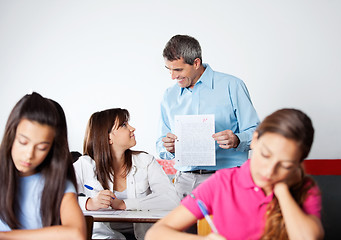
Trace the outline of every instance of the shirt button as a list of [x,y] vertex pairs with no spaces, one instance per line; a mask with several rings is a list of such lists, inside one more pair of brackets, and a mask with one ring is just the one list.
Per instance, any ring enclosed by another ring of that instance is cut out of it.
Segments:
[[254,187],[254,191],[258,192],[259,190],[259,188],[258,187]]

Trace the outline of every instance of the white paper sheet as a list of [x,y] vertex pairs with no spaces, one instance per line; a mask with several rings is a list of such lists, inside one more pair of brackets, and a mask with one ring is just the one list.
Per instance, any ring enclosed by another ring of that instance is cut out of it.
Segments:
[[83,213],[86,215],[119,215],[123,213],[125,211],[121,210],[107,209],[99,209],[101,210],[91,211],[83,210]]
[[215,142],[212,136],[215,132],[215,122],[214,115],[175,115],[175,129],[174,134],[178,137],[175,143],[175,163],[181,166],[212,166],[216,165],[215,154]]
[[108,218],[112,219],[119,218],[128,218],[126,219],[133,218],[137,218],[146,219],[144,218],[151,219],[159,219],[167,215],[170,211],[168,210],[153,210],[147,211],[149,210],[139,211],[133,211],[106,209],[100,209],[102,210],[95,211],[91,211],[83,210],[83,214],[86,215],[90,215],[96,218]]

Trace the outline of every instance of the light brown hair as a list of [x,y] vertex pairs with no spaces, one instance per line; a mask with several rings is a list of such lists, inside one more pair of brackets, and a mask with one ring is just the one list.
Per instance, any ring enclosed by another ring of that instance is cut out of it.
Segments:
[[[116,129],[129,121],[129,112],[125,109],[117,108],[113,108],[98,112],[93,113],[90,118],[88,122],[84,140],[83,149],[83,154],[90,156],[94,160],[96,164],[96,175],[99,182],[100,182],[104,189],[109,189],[108,185],[109,181],[113,182],[114,171],[113,162],[113,158],[110,147],[108,135],[114,126]],[[127,149],[125,152],[125,160],[124,164],[125,170],[125,176],[128,174],[132,166],[132,155],[140,152]]]
[[[314,129],[310,118],[306,114],[299,110],[295,109],[281,109],[266,117],[260,124],[256,130],[259,139],[264,133],[276,133],[281,135],[286,138],[293,140],[297,143],[301,151],[300,162],[302,162],[308,155],[312,145],[314,136]],[[288,237],[282,213],[277,198],[274,196],[273,200],[269,203],[265,218],[265,227],[261,239],[265,240],[276,239],[288,239]],[[293,197],[301,208],[307,196],[308,190],[312,188],[315,184],[314,180],[310,177],[306,176],[303,169],[301,167],[302,173],[302,180],[298,183],[290,187],[290,191]]]

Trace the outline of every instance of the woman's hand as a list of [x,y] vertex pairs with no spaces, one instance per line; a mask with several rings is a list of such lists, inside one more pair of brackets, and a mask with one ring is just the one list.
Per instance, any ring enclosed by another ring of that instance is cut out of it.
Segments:
[[116,199],[111,199],[111,206],[113,209],[120,210],[125,210],[126,208],[125,202],[122,200],[115,198]]
[[286,180],[276,183],[274,187],[274,194],[276,195],[283,217],[285,225],[286,230],[288,234],[288,239],[323,239],[324,233],[323,227],[321,221],[317,216],[308,214],[305,212],[295,200],[291,193],[289,188],[296,184],[300,182],[304,176],[302,168],[298,167],[298,168],[294,170]]
[[303,170],[301,166],[297,167],[292,173],[293,174],[290,174],[286,180],[287,185],[290,187],[291,187],[300,182],[301,180],[302,182],[303,176]]
[[302,181],[303,175],[303,171],[300,165],[299,167],[298,167],[292,171],[292,172],[287,178],[282,181],[279,182],[274,185],[274,192],[277,197],[277,192],[281,190],[282,189],[288,189],[301,181]]
[[204,238],[206,240],[226,240],[226,238],[216,233],[211,233]]
[[111,191],[107,190],[103,190],[99,192],[98,192],[96,196],[92,198],[89,198],[86,204],[86,209],[89,210],[96,210],[100,209],[107,208],[110,206],[111,206],[111,202],[112,198],[116,198],[116,197]]

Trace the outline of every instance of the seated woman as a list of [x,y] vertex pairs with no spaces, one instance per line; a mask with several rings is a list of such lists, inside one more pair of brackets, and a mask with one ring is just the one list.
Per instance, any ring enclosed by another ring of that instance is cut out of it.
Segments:
[[63,110],[59,104],[36,93],[32,93],[23,97],[14,107],[8,119],[0,149],[0,239],[18,239],[22,240],[29,239],[86,239],[86,227],[83,214],[77,202],[76,185],[76,180],[72,165],[71,155],[69,151],[65,116]]
[[[84,156],[80,157],[74,164],[78,185],[79,192],[85,194],[85,197],[79,197],[79,203],[82,209],[91,210],[96,210],[110,207],[114,209],[127,210],[150,210],[154,209],[163,210],[171,210],[177,206],[180,201],[178,198],[174,187],[160,165],[157,162],[153,156],[143,152],[133,151],[129,149],[135,146],[136,142],[134,133],[135,129],[129,125],[129,113],[126,109],[115,108],[94,113],[90,118],[87,127],[84,143]],[[143,239],[146,231],[152,225],[148,224],[116,223],[95,223],[93,238],[118,238],[118,233],[111,230],[114,229],[124,234],[127,239]],[[94,190],[87,189],[85,185],[91,186]]]
[[[183,200],[181,205],[164,218],[158,222],[147,232],[146,239],[205,239],[319,239],[323,238],[324,233],[320,219],[321,201],[320,193],[312,178],[305,176],[301,164],[308,154],[313,141],[314,131],[310,118],[300,111],[293,109],[283,109],[275,112],[264,119],[255,132],[251,143],[252,153],[251,159],[246,162],[240,167],[220,170],[197,188]],[[182,232],[203,216],[197,204],[197,200],[201,200],[207,207],[209,213],[213,215],[213,221],[219,233],[211,233],[205,237],[192,235]]]

